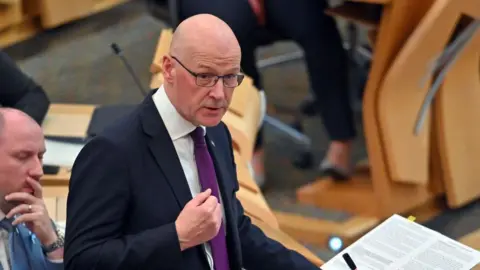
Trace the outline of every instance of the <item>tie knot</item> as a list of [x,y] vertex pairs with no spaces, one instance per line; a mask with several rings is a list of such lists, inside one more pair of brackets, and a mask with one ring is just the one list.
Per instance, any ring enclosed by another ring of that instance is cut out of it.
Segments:
[[14,228],[12,224],[13,218],[9,219],[5,218],[2,220],[0,220],[0,229],[3,229],[9,232],[12,232]]
[[204,134],[204,132],[203,128],[199,127],[197,127],[193,132],[192,130],[191,136],[193,140],[195,145],[197,146],[201,146],[206,145]]

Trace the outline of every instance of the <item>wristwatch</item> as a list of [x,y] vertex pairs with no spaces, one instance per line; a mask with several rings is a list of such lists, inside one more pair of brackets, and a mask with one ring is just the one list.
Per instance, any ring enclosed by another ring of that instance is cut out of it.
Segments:
[[55,242],[47,246],[42,245],[42,249],[44,254],[47,254],[52,252],[60,248],[64,247],[64,237],[61,232],[57,229],[56,228],[57,239]]

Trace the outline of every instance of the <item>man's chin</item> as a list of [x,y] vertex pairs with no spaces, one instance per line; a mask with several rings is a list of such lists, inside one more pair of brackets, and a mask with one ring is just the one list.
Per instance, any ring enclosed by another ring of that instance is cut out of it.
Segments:
[[202,121],[199,121],[200,125],[207,127],[212,127],[216,126],[220,123],[221,119],[222,118],[211,119],[213,118],[209,118],[207,119],[202,119]]
[[223,115],[223,114],[219,115],[204,115],[200,116],[197,120],[198,124],[207,127],[213,127],[218,125],[222,119]]

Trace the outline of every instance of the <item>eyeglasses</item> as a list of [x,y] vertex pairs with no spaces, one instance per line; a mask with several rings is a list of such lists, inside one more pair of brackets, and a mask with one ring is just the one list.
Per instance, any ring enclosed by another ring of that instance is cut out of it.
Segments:
[[178,62],[181,66],[193,76],[195,77],[197,86],[206,87],[210,87],[215,86],[217,82],[221,79],[223,80],[223,84],[225,87],[232,88],[236,87],[241,84],[244,78],[244,74],[229,74],[220,76],[206,73],[196,73],[192,71],[183,65],[176,57],[172,56],[172,58]]

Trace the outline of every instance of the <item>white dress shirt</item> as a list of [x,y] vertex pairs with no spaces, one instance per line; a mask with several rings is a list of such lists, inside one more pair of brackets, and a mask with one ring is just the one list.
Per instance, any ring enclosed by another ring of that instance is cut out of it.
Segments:
[[[162,85],[152,97],[155,105],[164,122],[166,128],[171,138],[175,148],[187,181],[192,197],[194,197],[201,192],[201,185],[199,181],[198,173],[194,153],[194,142],[190,135],[197,127],[182,117],[175,108],[169,99]],[[203,246],[209,263],[212,270],[213,270],[213,260],[210,245],[206,242]],[[225,215],[222,203],[222,210],[224,222],[225,222]],[[202,126],[205,135],[207,130]],[[220,202],[222,201],[220,197]]]

